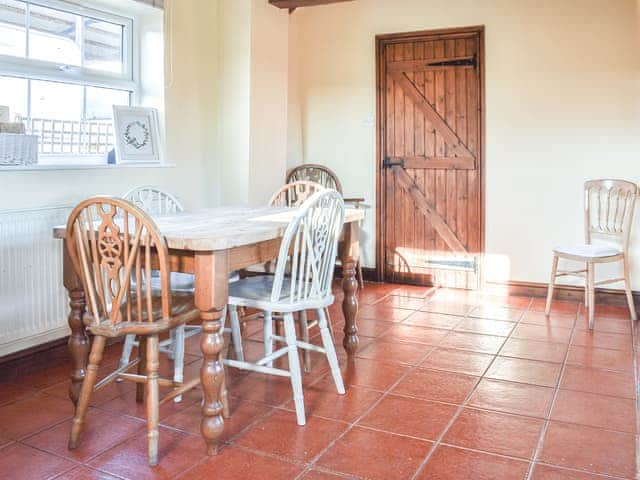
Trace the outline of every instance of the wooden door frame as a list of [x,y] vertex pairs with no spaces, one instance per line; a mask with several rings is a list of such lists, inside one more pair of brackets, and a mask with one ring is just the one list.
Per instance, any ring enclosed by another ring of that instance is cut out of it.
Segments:
[[385,95],[386,64],[384,57],[384,50],[387,45],[409,41],[431,40],[455,38],[456,34],[478,33],[479,38],[478,53],[480,121],[477,167],[480,177],[480,238],[479,285],[483,286],[483,274],[482,261],[485,251],[485,169],[484,165],[485,149],[485,76],[484,25],[476,26],[451,28],[397,33],[376,35],[376,142],[376,264],[375,273],[377,281],[384,281],[384,258],[386,207],[386,190],[383,185],[384,177],[384,169],[383,164],[386,148],[385,141],[386,119],[383,110]]

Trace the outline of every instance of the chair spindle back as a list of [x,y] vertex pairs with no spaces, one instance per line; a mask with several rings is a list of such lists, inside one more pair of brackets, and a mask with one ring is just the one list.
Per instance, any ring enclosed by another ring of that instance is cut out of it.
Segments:
[[108,319],[113,326],[123,321],[151,322],[157,320],[154,316],[153,294],[151,286],[152,256],[156,254],[159,265],[154,267],[159,271],[161,286],[161,318],[169,318],[171,312],[168,258],[168,250],[165,240],[160,234],[153,220],[143,211],[131,203],[121,199],[109,197],[94,197],[81,202],[71,213],[67,223],[66,245],[76,274],[81,278],[92,320],[96,325]]
[[122,197],[132,203],[151,215],[160,215],[178,213],[185,210],[179,200],[172,194],[154,186],[140,186],[129,191]]
[[337,190],[341,195],[343,192],[343,188],[336,174],[332,170],[325,166],[318,164],[304,164],[296,167],[289,171],[286,180],[287,184],[298,181],[309,181],[317,183],[326,188]]
[[634,183],[622,180],[611,180],[606,179],[586,181],[584,186],[585,196],[585,240],[587,244],[591,243],[593,234],[611,237],[622,242],[623,251],[627,250],[630,235],[635,203],[638,193],[638,186]]
[[309,181],[296,181],[291,183],[287,183],[276,192],[269,201],[269,205],[273,207],[298,207],[312,195],[318,191],[319,191],[325,188],[317,183]]
[[285,274],[289,269],[287,265],[290,263],[290,289],[288,293],[288,302],[292,303],[310,299],[321,298],[330,294],[338,242],[344,219],[344,203],[340,194],[336,190],[324,189],[315,193],[303,203],[296,215],[287,227],[280,247],[271,299],[274,302],[281,301]]

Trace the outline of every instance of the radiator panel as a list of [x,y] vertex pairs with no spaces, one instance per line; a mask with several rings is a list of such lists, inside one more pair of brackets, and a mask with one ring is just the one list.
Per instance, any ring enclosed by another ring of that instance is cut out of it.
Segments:
[[0,211],[0,357],[27,348],[68,335],[67,316],[69,310],[67,296],[63,284],[62,257],[62,241],[52,239],[52,227],[64,224],[71,210],[69,205],[36,209],[5,211]]

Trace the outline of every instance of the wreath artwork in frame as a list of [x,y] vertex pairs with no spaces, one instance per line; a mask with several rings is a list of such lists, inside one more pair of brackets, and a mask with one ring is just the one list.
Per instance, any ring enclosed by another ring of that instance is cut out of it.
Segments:
[[154,108],[121,106],[113,105],[113,119],[116,155],[116,163],[122,164],[143,163],[160,163],[158,111]]

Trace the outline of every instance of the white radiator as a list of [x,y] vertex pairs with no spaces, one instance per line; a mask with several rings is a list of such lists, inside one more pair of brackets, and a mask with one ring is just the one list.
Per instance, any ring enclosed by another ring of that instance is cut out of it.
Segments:
[[62,259],[62,241],[52,239],[52,227],[65,223],[72,207],[60,206],[26,210],[0,211],[0,357],[7,354],[63,337],[69,333],[67,325],[68,301],[63,284]]

